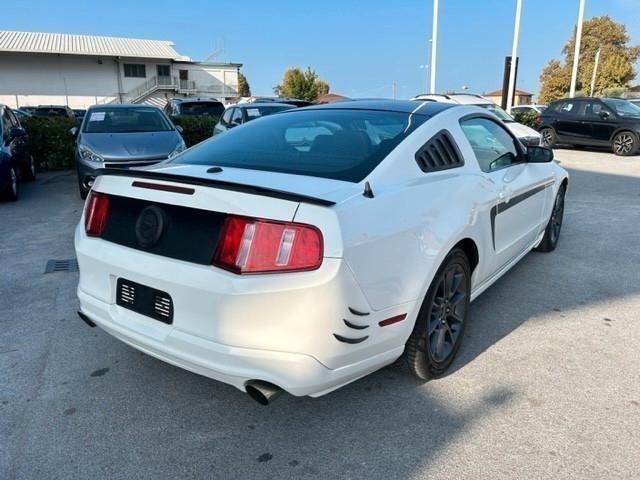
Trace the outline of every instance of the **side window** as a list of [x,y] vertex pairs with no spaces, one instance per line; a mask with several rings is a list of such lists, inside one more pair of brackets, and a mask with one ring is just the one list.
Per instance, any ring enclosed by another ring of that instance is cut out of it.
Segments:
[[611,115],[612,113],[602,102],[596,101],[592,101],[590,102],[586,102],[585,114],[587,118],[594,119],[601,119],[604,113]]
[[229,108],[227,109],[226,109],[221,119],[221,124],[225,126],[228,126],[230,122],[233,111],[236,108]]
[[4,107],[2,115],[2,131],[3,139],[6,139],[8,137],[10,129],[12,128],[11,122],[9,116],[8,109]]
[[482,117],[478,117],[461,121],[461,127],[464,134],[468,140],[475,154],[482,172],[490,172],[501,169],[520,162],[519,153],[513,138],[501,125],[489,119]]
[[5,111],[8,117],[9,127],[9,128],[20,127],[19,122],[15,116],[15,114],[10,109],[6,108]]
[[135,78],[146,78],[146,68],[145,64],[124,64],[124,77]]
[[236,126],[242,124],[242,109],[238,108],[235,108],[231,118],[230,124],[234,126]]
[[569,116],[585,116],[585,110],[586,102],[578,101],[565,101],[562,105],[558,110],[561,114]]

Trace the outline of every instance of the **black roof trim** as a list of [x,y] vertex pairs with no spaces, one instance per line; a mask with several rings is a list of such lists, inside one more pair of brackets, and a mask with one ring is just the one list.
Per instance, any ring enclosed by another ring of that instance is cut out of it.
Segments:
[[96,170],[96,176],[104,175],[119,176],[177,182],[185,184],[210,187],[256,195],[324,206],[334,206],[335,202],[328,200],[310,196],[264,187],[241,184],[220,180],[186,176],[154,171],[150,171],[130,169],[129,170],[113,168],[104,168]]

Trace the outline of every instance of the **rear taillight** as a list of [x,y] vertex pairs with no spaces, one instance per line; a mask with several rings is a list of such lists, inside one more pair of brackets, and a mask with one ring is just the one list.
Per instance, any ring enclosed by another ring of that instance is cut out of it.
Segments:
[[313,270],[321,266],[323,255],[323,246],[322,235],[317,228],[304,224],[270,221],[238,216],[229,216],[225,221],[213,261],[213,264],[239,274]]
[[104,194],[92,191],[90,191],[89,196],[86,201],[84,213],[85,217],[85,231],[88,236],[100,236],[102,233],[106,224],[109,210],[109,197]]

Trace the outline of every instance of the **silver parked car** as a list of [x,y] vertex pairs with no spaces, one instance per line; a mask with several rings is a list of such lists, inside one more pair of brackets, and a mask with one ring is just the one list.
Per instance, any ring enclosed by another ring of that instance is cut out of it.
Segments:
[[213,134],[215,135],[260,117],[270,115],[279,112],[296,108],[295,105],[273,102],[254,102],[234,105],[227,108],[219,121],[214,127]]
[[97,168],[127,168],[154,164],[172,157],[186,149],[185,143],[181,135],[182,128],[174,125],[168,117],[157,107],[145,105],[110,105],[108,106],[93,106],[88,109],[81,126],[72,128],[71,133],[77,137],[75,154],[80,194],[82,198],[86,197],[94,181]]

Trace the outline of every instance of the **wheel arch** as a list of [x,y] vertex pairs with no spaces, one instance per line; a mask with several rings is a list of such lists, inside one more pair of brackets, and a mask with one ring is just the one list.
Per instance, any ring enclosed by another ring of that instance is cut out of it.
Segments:
[[616,129],[610,137],[609,142],[613,142],[615,136],[621,133],[625,132],[630,134],[635,138],[637,142],[640,142],[640,135],[628,126],[625,125]]
[[464,252],[468,259],[471,269],[472,275],[479,263],[480,257],[478,248],[474,240],[468,237],[466,237],[456,243],[449,251],[449,253],[456,248],[460,248]]

